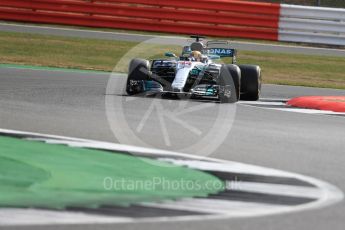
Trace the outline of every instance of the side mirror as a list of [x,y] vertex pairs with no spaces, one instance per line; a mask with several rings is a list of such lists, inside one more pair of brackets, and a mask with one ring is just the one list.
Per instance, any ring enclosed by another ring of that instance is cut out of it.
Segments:
[[177,57],[174,53],[170,52],[166,52],[165,55],[167,57]]

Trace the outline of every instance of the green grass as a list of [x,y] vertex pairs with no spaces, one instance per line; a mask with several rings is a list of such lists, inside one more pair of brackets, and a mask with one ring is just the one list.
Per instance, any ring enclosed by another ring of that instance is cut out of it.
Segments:
[[56,36],[49,36],[15,33],[6,33],[0,32],[0,63],[28,64],[53,67],[79,68],[83,69],[106,70],[110,70],[112,65],[116,64],[119,60],[119,58],[125,54],[127,50],[136,45],[136,43],[124,42],[112,42],[101,40],[70,38],[64,38]]
[[244,51],[239,54],[239,64],[250,63],[254,63],[260,65],[263,71],[264,82],[269,83],[287,85],[305,86],[329,88],[334,88],[345,89],[345,58],[320,56],[299,55],[291,54],[281,54],[261,52],[254,52]]
[[[177,46],[146,44],[122,41],[112,41],[93,39],[65,38],[65,37],[15,33],[0,32],[0,63],[11,64],[19,64],[41,66],[71,68],[94,70],[109,71],[126,72],[128,64],[131,58],[137,57],[149,59],[161,57],[167,51],[172,51],[176,53],[180,53],[181,48]],[[239,64],[257,64],[262,67],[264,83],[308,86],[345,89],[345,58],[337,57],[316,56],[295,54],[281,54],[264,52],[244,51],[239,50],[238,58]]]
[[211,193],[216,193],[224,189],[224,183],[210,174],[180,166],[174,166],[168,163],[159,162],[155,160],[141,158],[119,153],[112,153],[100,150],[86,149],[26,140],[8,137],[0,137],[0,207],[33,207],[59,209],[72,206],[97,208],[101,205],[117,205],[126,206],[143,202],[168,200],[198,196],[204,197]]

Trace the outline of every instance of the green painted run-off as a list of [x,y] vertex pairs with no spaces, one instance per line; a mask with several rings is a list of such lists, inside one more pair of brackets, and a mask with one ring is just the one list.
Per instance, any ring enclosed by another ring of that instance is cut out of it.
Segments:
[[218,178],[203,172],[179,166],[173,167],[169,164],[148,159],[143,159],[125,154],[89,149],[69,147],[65,145],[52,144],[1,136],[0,141],[0,207],[38,207],[59,209],[67,206],[90,207],[97,207],[101,205],[128,205],[142,202],[157,201],[197,196],[206,196],[211,193],[216,193],[223,189],[224,185]]

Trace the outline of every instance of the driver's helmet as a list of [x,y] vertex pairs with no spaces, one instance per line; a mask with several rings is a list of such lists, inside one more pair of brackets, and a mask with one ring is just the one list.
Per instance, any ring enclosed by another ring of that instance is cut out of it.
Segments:
[[190,55],[191,59],[194,61],[202,61],[202,55],[200,51],[192,51]]

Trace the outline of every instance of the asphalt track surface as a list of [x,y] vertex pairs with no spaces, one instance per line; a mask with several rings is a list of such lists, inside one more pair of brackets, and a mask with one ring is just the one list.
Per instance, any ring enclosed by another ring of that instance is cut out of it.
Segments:
[[[236,113],[232,127],[225,140],[210,157],[236,161],[294,172],[324,180],[345,191],[345,176],[344,172],[345,158],[345,117],[305,114],[271,110],[241,105],[236,105]],[[114,142],[118,142],[110,128],[106,114],[105,97],[106,89],[109,77],[108,73],[85,73],[7,68],[1,67],[0,72],[0,123],[2,128],[68,136]],[[58,226],[24,227],[13,227],[8,229],[157,229],[253,229],[257,230],[280,229],[284,230],[307,229],[321,230],[326,229],[339,230],[344,228],[345,206],[344,201],[335,205],[321,209],[297,213],[262,217],[258,218],[245,218],[214,221],[200,221],[165,223],[120,224]],[[284,99],[304,95],[345,95],[345,91],[313,88],[264,85],[263,90],[263,98]],[[140,118],[141,111],[145,111],[153,99],[147,98],[137,98],[136,110],[129,110],[127,120],[135,122]],[[143,134],[156,142],[156,147],[165,148],[164,143],[160,139],[161,134],[153,132],[148,129],[142,129]],[[198,122],[201,128],[211,117],[213,113],[204,113],[197,116],[186,118]],[[178,130],[171,130],[173,134],[177,132],[181,142],[186,141],[192,141],[192,135]],[[180,101],[165,100],[173,106]],[[123,97],[117,93],[110,97]],[[222,103],[215,106],[227,106]]]
[[[187,39],[180,36],[157,36],[141,34],[125,33],[80,29],[62,27],[44,26],[39,26],[27,24],[0,23],[0,31],[28,33],[69,37],[88,38],[110,40],[117,40],[137,42],[143,42],[145,41],[155,43],[173,45],[185,45],[187,40]],[[232,41],[231,43],[233,47],[240,50],[255,51],[260,51],[278,53],[283,53],[298,54],[311,55],[334,56],[345,57],[345,50],[343,49],[320,48],[289,45],[269,44],[250,42]]]

